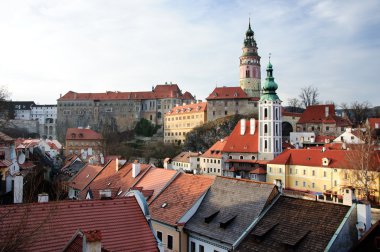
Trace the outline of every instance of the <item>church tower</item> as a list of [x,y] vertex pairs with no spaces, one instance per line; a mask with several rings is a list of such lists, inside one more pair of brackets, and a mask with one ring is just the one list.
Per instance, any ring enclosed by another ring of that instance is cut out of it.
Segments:
[[261,82],[260,61],[260,57],[257,51],[258,50],[256,42],[254,38],[254,33],[251,28],[250,19],[249,24],[244,41],[243,52],[240,58],[240,87],[246,92],[249,97],[260,98]]
[[282,152],[282,124],[281,105],[281,101],[276,93],[278,86],[274,80],[273,73],[273,67],[269,59],[269,63],[266,70],[267,76],[263,85],[261,97],[259,101],[259,159],[264,160],[271,160],[273,159]]

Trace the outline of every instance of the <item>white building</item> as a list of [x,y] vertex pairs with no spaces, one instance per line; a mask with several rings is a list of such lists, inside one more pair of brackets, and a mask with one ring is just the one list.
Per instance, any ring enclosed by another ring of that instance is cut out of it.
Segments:
[[35,103],[32,101],[13,101],[12,103],[14,111],[14,119],[17,120],[31,120],[31,111],[33,106],[35,106]]
[[346,131],[339,136],[335,139],[332,141],[334,142],[352,144],[361,144],[365,142],[359,138],[358,135],[360,134],[354,134],[359,132],[358,131],[351,128],[345,128]]
[[167,167],[174,170],[184,170],[185,172],[198,173],[197,171],[200,169],[200,156],[201,154],[196,152],[192,152],[188,151],[190,152],[182,152],[171,160],[165,160],[165,162],[171,162],[171,165],[166,164],[166,168]]
[[39,121],[40,133],[41,136],[51,139],[56,139],[56,131],[57,109],[57,105],[33,105],[31,109],[31,120],[37,120]]
[[297,148],[303,148],[304,143],[307,144],[315,143],[315,141],[316,137],[314,132],[290,132],[290,144],[296,147]]

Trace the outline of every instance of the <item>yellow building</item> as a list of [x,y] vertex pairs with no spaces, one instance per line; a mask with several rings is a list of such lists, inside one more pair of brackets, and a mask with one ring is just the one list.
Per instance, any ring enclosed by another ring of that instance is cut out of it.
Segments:
[[177,106],[173,108],[165,114],[164,123],[164,143],[176,143],[181,144],[185,141],[186,135],[189,132],[194,128],[201,125],[207,121],[207,102],[198,102],[200,103],[188,104],[190,105]]
[[[348,169],[348,156],[351,151],[339,149],[340,150],[331,150],[325,149],[291,149],[285,151],[267,164],[267,182],[271,182],[281,184],[283,189],[301,191],[308,193],[314,193],[322,198],[323,195],[329,199],[335,198],[341,201],[344,188],[353,186],[356,190],[356,196],[360,199],[364,194],[364,189],[363,184],[358,177],[358,170]],[[379,168],[368,173],[371,179],[370,185],[371,201],[379,203],[379,191],[380,187],[379,176]],[[374,167],[380,168],[378,158]]]

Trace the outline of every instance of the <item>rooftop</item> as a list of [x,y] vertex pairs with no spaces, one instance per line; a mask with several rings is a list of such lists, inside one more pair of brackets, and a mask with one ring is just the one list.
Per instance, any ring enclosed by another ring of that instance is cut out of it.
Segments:
[[207,108],[207,102],[199,102],[201,103],[196,103],[180,106],[173,107],[173,108],[166,113],[166,116],[182,114],[189,114],[194,113],[205,112]]
[[218,141],[203,154],[200,156],[203,158],[222,158],[222,151],[228,140],[228,137],[225,138]]
[[188,231],[193,232],[230,245],[237,241],[238,239],[250,225],[271,202],[278,193],[276,186],[270,183],[256,182],[249,180],[221,177],[217,177],[207,193],[198,210],[187,223],[185,227]]
[[241,135],[241,124],[242,120],[240,120],[235,127],[228,138],[228,142],[224,145],[223,152],[230,153],[257,153],[258,151],[258,122],[259,121],[255,120],[255,128],[254,133],[253,135],[249,134],[251,129],[250,120],[246,120],[246,125],[245,130],[243,135]]
[[18,243],[19,247],[15,250],[32,251],[61,251],[79,228],[85,231],[100,230],[102,234],[102,245],[106,248],[112,251],[157,251],[157,243],[145,217],[135,197],[127,197],[122,199],[90,201],[64,201],[44,203],[22,204],[0,207],[0,216],[7,214],[8,218],[2,218],[2,227],[0,230],[0,245],[10,240],[9,236],[17,231]]
[[172,161],[180,162],[184,162],[186,163],[190,162],[190,158],[193,157],[199,157],[201,154],[197,152],[183,151],[185,152],[182,152],[172,159]]
[[101,134],[93,130],[84,128],[68,128],[66,132],[66,140],[102,140],[103,138]]
[[303,123],[318,123],[331,124],[335,124],[338,126],[350,126],[351,124],[350,120],[335,115],[335,105],[333,104],[328,104],[326,105],[316,105],[308,106],[304,112],[302,114],[298,122],[298,123],[302,124]]
[[245,93],[241,87],[216,87],[213,91],[206,99],[207,100],[211,100],[230,99],[249,99],[248,95]]
[[149,205],[149,207],[152,219],[174,226],[184,224],[179,222],[181,218],[208,189],[214,181],[214,177],[203,175],[193,175],[180,173]]
[[236,251],[242,252],[245,251],[324,251],[326,247],[346,215],[350,207],[342,205],[319,202],[281,196],[258,223],[251,232],[238,247]]

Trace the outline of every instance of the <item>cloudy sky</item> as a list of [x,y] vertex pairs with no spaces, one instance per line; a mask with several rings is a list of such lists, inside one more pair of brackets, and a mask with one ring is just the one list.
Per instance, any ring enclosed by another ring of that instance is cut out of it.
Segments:
[[243,40],[250,16],[261,58],[262,76],[265,76],[265,67],[268,62],[268,54],[272,53],[272,61],[281,99],[286,103],[288,98],[297,96],[301,87],[312,85],[320,90],[320,101],[333,100],[337,103],[356,101],[368,101],[373,105],[380,105],[379,79],[380,65],[380,0],[347,0],[343,1],[305,0],[296,1],[266,0],[213,0],[193,1],[134,0],[0,0],[0,86],[7,86],[13,100],[33,100],[39,104],[56,103],[56,99],[70,90],[78,92],[129,91],[148,91],[156,84],[168,82],[178,83],[181,89],[189,91],[199,99],[204,99],[217,86],[239,86],[239,58]]

